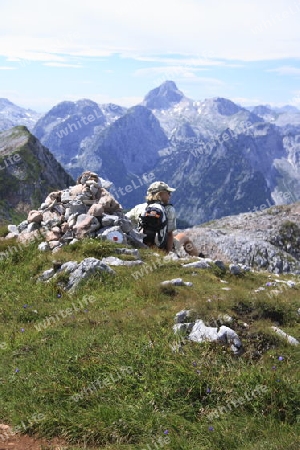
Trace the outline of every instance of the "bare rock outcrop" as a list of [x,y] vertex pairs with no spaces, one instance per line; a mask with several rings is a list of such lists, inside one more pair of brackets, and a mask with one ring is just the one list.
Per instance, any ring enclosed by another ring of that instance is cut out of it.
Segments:
[[212,259],[219,259],[227,263],[240,264],[275,273],[291,273],[300,274],[300,202],[287,205],[279,205],[259,211],[230,216],[185,230],[196,246]]

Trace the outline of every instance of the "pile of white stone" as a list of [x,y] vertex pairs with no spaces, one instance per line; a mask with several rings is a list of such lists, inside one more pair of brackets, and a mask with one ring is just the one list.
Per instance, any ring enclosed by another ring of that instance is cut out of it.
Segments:
[[[226,344],[230,344],[231,351],[236,355],[240,356],[243,352],[243,348],[241,340],[235,331],[226,325],[222,325],[221,328],[206,326],[203,320],[196,318],[194,310],[183,310],[175,315],[175,324],[173,328],[175,334],[182,333],[187,335],[187,339],[198,343],[207,342],[218,342]],[[223,315],[221,319],[222,323],[228,322],[232,322],[232,318],[227,315]]]
[[39,209],[30,211],[26,220],[17,225],[9,225],[9,233],[7,238],[16,237],[20,243],[24,243],[37,238],[42,234],[44,241],[39,245],[39,249],[43,251],[50,250],[54,252],[59,250],[64,245],[74,243],[81,239],[88,237],[113,241],[117,243],[130,244],[140,247],[146,247],[143,243],[143,234],[137,232],[130,221],[125,215],[119,202],[112,196],[108,190],[112,184],[101,178],[94,172],[86,171],[78,178],[76,185],[61,191],[51,192],[41,205]]

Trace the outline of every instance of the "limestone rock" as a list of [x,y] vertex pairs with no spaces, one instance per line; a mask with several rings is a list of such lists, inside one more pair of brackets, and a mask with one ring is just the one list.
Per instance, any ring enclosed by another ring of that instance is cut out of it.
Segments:
[[100,228],[100,224],[98,220],[95,217],[88,214],[82,214],[78,216],[76,224],[73,228],[74,233],[77,238],[81,239],[88,235],[92,232]]
[[193,283],[191,282],[185,282],[181,279],[183,278],[174,278],[176,279],[167,280],[160,283],[163,286],[173,285],[176,286],[193,286]]
[[43,219],[43,215],[42,212],[34,210],[33,210],[29,212],[27,219],[29,223],[35,222],[36,223],[41,223]]
[[300,342],[295,338],[289,335],[279,328],[275,326],[272,326],[271,329],[276,333],[285,339],[289,344],[294,345],[299,345]]
[[118,266],[122,265],[131,266],[143,264],[144,263],[140,260],[136,260],[130,261],[122,260],[116,257],[110,256],[111,257],[106,257],[102,259],[102,262],[105,264],[109,265]]
[[110,275],[115,275],[115,273],[109,266],[96,258],[91,257],[83,260],[78,266],[75,270],[70,273],[69,281],[66,287],[66,290],[74,291],[82,280],[84,280],[88,278],[96,273],[99,273],[103,271],[112,274]]
[[210,267],[210,265],[207,259],[203,260],[202,260],[189,263],[181,265],[183,266],[181,267],[188,268],[196,268],[205,269]]

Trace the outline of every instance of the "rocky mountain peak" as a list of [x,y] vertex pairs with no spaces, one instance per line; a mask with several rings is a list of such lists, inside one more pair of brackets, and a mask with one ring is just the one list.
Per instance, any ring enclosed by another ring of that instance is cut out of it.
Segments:
[[142,105],[150,109],[167,109],[173,106],[181,101],[185,97],[183,93],[177,88],[176,84],[172,81],[166,81],[156,88],[150,91],[145,97]]
[[230,116],[236,114],[241,111],[244,111],[244,108],[236,104],[230,100],[225,98],[220,98],[216,98],[206,99],[204,102],[204,106],[206,110],[210,111],[212,113],[214,112],[220,114],[224,116]]
[[0,131],[8,130],[8,129],[18,125],[21,126],[23,125],[27,127],[31,130],[36,122],[40,116],[40,114],[32,110],[21,107],[16,105],[10,101],[6,98],[0,98]]
[[252,109],[252,113],[257,114],[255,115],[261,116],[269,114],[274,114],[274,112],[270,107],[263,105],[258,105],[260,106],[256,106]]

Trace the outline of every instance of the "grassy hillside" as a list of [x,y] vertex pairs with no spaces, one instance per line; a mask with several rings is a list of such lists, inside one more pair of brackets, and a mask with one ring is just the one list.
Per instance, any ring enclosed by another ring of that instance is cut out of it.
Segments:
[[[39,252],[35,243],[12,250],[0,262],[0,356],[0,422],[10,424],[17,431],[49,437],[59,436],[65,440],[64,449],[104,448],[111,450],[143,449],[202,450],[298,450],[300,446],[299,346],[291,346],[269,329],[275,322],[285,331],[299,339],[299,287],[282,289],[277,296],[271,294],[269,274],[249,272],[241,276],[222,274],[216,267],[204,270],[182,268],[179,262],[165,263],[150,250],[141,250],[142,257],[153,271],[140,277],[137,272],[141,267],[114,267],[116,275],[96,275],[71,295],[62,289],[63,278],[47,283],[38,282],[37,278],[43,271],[52,267],[53,261],[81,260],[88,256],[100,257],[114,254],[115,244],[83,241],[54,255]],[[233,327],[242,339],[246,351],[239,357],[234,356],[227,345],[213,343],[197,344],[175,336],[172,329],[175,314],[182,309],[194,309],[205,322],[214,326],[219,315],[223,313],[230,314],[234,319]],[[192,287],[161,287],[159,282],[177,277],[194,282]],[[17,243],[0,241],[1,253]],[[299,282],[299,277],[281,277]],[[55,450],[53,446],[43,446],[44,450]],[[253,292],[263,285],[266,291]]]
[[34,208],[39,207],[50,191],[63,189],[75,183],[73,179],[68,175],[60,164],[55,159],[51,152],[46,148],[23,126],[18,126],[0,133],[0,224],[7,223],[18,223],[27,217],[29,211]]

